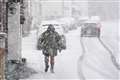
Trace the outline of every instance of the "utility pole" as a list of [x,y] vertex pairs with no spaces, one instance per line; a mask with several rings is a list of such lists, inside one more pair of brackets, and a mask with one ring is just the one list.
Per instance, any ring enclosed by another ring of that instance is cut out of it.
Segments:
[[20,4],[19,0],[9,0],[8,5],[8,54],[9,52],[8,56],[8,60],[18,60],[18,62],[21,58],[21,50],[20,52],[21,48],[21,45],[20,47],[21,43],[21,34],[20,19]]

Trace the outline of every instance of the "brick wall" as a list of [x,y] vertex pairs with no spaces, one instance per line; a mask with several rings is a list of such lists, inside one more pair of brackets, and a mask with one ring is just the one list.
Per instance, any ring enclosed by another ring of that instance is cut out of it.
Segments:
[[0,48],[0,80],[4,80],[5,77],[4,74],[5,60],[5,55],[4,57],[5,53],[4,55],[5,51],[4,53],[4,48]]

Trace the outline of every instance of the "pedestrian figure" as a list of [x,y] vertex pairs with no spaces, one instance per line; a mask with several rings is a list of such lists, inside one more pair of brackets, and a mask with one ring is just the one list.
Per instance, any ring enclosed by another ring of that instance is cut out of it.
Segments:
[[45,72],[47,72],[49,67],[49,61],[51,66],[50,69],[51,73],[54,73],[54,68],[55,60],[55,56],[57,56],[57,51],[58,49],[61,53],[61,49],[60,45],[61,39],[60,35],[56,32],[54,26],[53,25],[49,25],[46,31],[44,32],[43,32],[38,41],[39,41],[39,45],[45,57]]

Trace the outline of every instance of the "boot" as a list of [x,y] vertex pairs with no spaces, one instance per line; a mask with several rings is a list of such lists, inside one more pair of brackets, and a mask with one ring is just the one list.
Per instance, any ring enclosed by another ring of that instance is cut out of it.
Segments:
[[51,68],[50,72],[51,70],[51,73],[55,73],[53,69]]
[[49,57],[45,56],[45,72],[47,72],[49,67],[48,61],[49,63]]
[[47,72],[49,67],[49,65],[46,65],[45,70],[45,72]]
[[50,72],[53,73],[54,73],[54,64],[51,64],[51,67]]

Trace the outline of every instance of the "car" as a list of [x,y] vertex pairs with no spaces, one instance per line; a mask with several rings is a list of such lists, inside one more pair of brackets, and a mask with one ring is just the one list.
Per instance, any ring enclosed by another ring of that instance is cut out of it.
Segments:
[[75,19],[72,17],[63,17],[65,18],[61,18],[57,20],[59,23],[60,21],[60,23],[64,29],[65,34],[66,33],[70,31],[71,30],[76,29],[75,23]]
[[[61,47],[62,49],[66,49],[66,37],[65,37],[63,28],[59,22],[55,21],[42,21],[40,25],[37,33],[38,33],[38,39],[39,37],[40,38],[42,33],[46,31],[49,25],[53,25],[55,28],[56,32],[58,32],[60,34],[61,38],[61,42],[62,46]],[[38,40],[39,43],[39,39]]]
[[100,37],[100,33],[101,25],[99,22],[96,22],[88,21],[84,23],[81,28],[81,37]]

